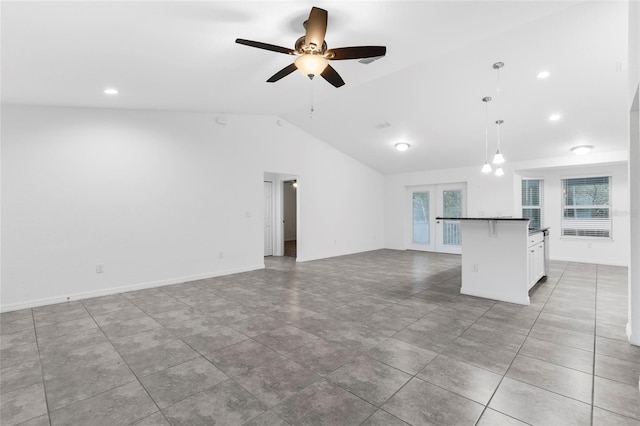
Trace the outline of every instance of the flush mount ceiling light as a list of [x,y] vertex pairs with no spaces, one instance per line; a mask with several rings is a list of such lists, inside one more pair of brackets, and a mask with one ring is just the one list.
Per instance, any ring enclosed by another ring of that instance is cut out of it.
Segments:
[[484,173],[490,173],[492,170],[492,168],[488,161],[488,102],[490,102],[492,98],[490,97],[485,97],[481,99],[485,104],[485,162],[481,170],[483,174]]
[[576,146],[572,148],[571,149],[572,152],[577,155],[581,156],[589,154],[593,148],[593,146],[591,145],[579,145],[581,146]]
[[343,60],[356,59],[379,58],[386,55],[386,46],[360,46],[328,49],[325,39],[328,20],[328,12],[322,8],[312,7],[309,17],[303,24],[306,33],[296,41],[293,49],[256,41],[241,39],[236,39],[236,43],[248,46],[285,54],[298,56],[293,63],[287,66],[269,78],[267,82],[273,83],[292,73],[297,69],[310,78],[319,75],[335,87],[341,87],[345,83],[335,69],[328,64],[328,60]]
[[556,121],[560,120],[561,116],[560,114],[553,114],[549,116],[549,120],[552,121]]
[[550,72],[548,71],[541,71],[535,76],[539,79],[545,79],[549,77],[550,76]]
[[411,145],[405,142],[400,142],[402,143],[396,143],[395,146],[397,150],[402,152],[407,150],[410,146]]
[[117,89],[113,88],[108,88],[104,89],[103,93],[109,95],[116,95],[120,92]]

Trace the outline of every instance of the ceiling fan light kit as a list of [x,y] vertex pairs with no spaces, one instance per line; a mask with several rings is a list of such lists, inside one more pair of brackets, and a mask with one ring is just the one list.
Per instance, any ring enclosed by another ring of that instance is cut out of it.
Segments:
[[293,63],[279,71],[266,81],[272,83],[277,81],[297,70],[311,79],[318,74],[335,87],[342,87],[346,83],[337,72],[327,61],[334,60],[344,60],[355,59],[378,58],[386,55],[386,46],[363,46],[328,49],[324,38],[327,30],[328,14],[326,10],[316,7],[312,7],[308,20],[304,22],[305,34],[296,41],[294,49],[279,46],[266,43],[238,38],[235,43],[285,54],[298,56]]

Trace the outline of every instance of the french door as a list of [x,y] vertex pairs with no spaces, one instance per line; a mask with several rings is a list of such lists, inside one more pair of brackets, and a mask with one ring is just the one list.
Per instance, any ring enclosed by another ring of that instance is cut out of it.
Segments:
[[466,183],[453,183],[449,184],[431,185],[408,188],[409,198],[409,222],[407,240],[407,245],[409,249],[459,254],[462,250],[460,230],[460,224],[458,220],[437,220],[436,217],[462,217],[466,215]]

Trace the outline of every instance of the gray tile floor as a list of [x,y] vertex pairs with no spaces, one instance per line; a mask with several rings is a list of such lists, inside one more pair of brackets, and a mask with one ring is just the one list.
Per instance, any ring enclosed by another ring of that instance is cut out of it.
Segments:
[[640,425],[640,348],[629,345],[625,339],[627,268],[552,262],[549,279],[532,290],[530,306],[520,306],[460,295],[460,257],[450,255],[383,250],[298,264],[291,258],[266,258],[267,269],[206,280],[6,313],[1,315],[1,425],[384,425]]

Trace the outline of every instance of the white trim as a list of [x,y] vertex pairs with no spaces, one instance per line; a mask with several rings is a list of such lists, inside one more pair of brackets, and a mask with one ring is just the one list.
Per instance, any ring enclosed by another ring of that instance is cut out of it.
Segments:
[[564,262],[581,263],[587,263],[599,265],[614,266],[621,266],[628,267],[628,263],[624,261],[608,261],[604,262],[600,259],[571,258],[570,257],[556,258],[555,257],[549,260],[552,261]]
[[168,285],[184,283],[192,281],[257,270],[266,268],[263,262],[262,264],[219,271],[182,277],[168,279],[109,288],[95,291],[84,292],[35,300],[4,305],[0,305],[0,312],[6,312],[71,301],[84,299],[115,294],[131,291],[159,287]]

